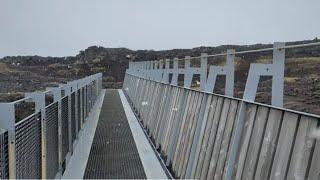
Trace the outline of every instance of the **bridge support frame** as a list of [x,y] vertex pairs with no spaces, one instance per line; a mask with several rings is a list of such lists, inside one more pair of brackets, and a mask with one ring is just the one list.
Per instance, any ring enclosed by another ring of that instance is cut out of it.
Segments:
[[62,165],[63,161],[62,154],[62,119],[62,115],[61,111],[62,107],[61,100],[61,88],[59,87],[49,87],[45,90],[51,91],[53,95],[53,102],[57,102],[58,104],[58,159],[59,169],[57,173],[55,178],[61,178],[62,176],[62,170],[63,172]]
[[208,77],[206,81],[205,90],[205,91],[209,92],[213,92],[215,85],[217,76],[220,75],[224,75],[226,76],[225,87],[225,95],[232,97],[233,97],[234,93],[234,70],[235,72],[234,64],[235,50],[231,49],[229,49],[228,51],[227,49],[226,64],[227,65],[221,66],[210,66],[209,71]]
[[172,77],[170,84],[173,85],[177,86],[178,84],[178,78],[179,74],[183,74],[184,73],[183,69],[180,70],[178,66],[178,58],[174,58],[173,60],[173,64]]
[[190,68],[191,60],[190,56],[186,56],[185,59],[185,63],[184,82],[184,87],[188,88],[192,88],[191,87],[192,80],[194,75],[200,75],[200,88],[201,90],[205,90],[206,83],[207,79],[207,55],[206,53],[202,53],[201,56],[201,63],[199,68],[191,67]]
[[283,107],[284,80],[284,76],[285,54],[285,48],[284,50],[285,43],[281,43],[277,42],[275,44],[274,42],[273,55],[273,63],[271,64],[261,64],[255,63],[250,65],[250,67],[247,82],[245,88],[244,95],[244,99],[250,101],[254,102],[255,100],[256,95],[259,82],[261,76],[272,76],[272,97],[271,104],[274,106]]

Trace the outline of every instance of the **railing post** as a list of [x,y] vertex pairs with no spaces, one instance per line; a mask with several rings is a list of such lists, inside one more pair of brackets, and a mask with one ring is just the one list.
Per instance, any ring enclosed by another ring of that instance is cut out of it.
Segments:
[[86,101],[86,105],[85,103],[86,109],[86,117],[88,117],[88,112],[89,98],[89,84],[87,83],[89,83],[88,79],[86,79],[85,84],[86,84],[85,87],[86,97],[85,95]]
[[235,50],[231,49],[229,49],[227,50],[226,65],[226,75],[225,94],[228,96],[233,97],[234,95],[234,74],[235,70],[234,63],[235,54]]
[[134,63],[135,62],[129,61],[129,66],[127,70],[128,73],[132,73]]
[[200,88],[203,92],[205,89],[207,78],[207,57],[208,57],[207,53],[201,53],[201,60],[200,75]]
[[144,77],[144,63],[143,62],[139,62],[139,75],[140,77]]
[[179,69],[178,64],[178,58],[174,58],[173,61],[173,67],[172,74],[173,72],[171,83],[171,85],[177,86],[178,84]]
[[102,89],[102,73],[99,73],[98,76],[97,81],[98,79],[98,89],[99,95]]
[[154,67],[153,76],[153,80],[156,81],[157,79],[157,75],[159,66],[158,61],[155,60],[154,63]]
[[84,119],[83,119],[85,123],[86,121],[87,113],[86,109],[87,101],[87,96],[86,98],[87,93],[86,95],[87,91],[86,81],[84,78],[83,83],[83,105]]
[[99,78],[95,77],[93,82],[94,84],[94,90],[95,96],[98,96],[99,92],[98,87],[98,79]]
[[74,81],[73,88],[74,86],[73,90],[74,92],[75,102],[74,106],[75,104],[75,124],[77,135],[78,137],[78,133],[80,129],[78,128],[79,126],[79,120],[78,113],[79,115],[78,110],[79,112],[78,105],[78,86],[77,81]]
[[80,126],[82,129],[83,125],[84,119],[83,113],[84,115],[83,110],[83,103],[84,105],[83,98],[83,90],[82,86],[83,87],[81,82],[82,81],[78,82],[79,90],[80,94],[79,98],[80,96],[80,110],[79,108],[80,114],[80,118],[79,116],[80,120]]
[[130,68],[130,73],[135,74],[136,72],[135,73],[136,66],[136,62],[132,62],[128,64],[132,66]]
[[285,46],[285,43],[276,43],[274,44],[273,55],[273,61],[274,73],[272,79],[272,105],[276,106],[283,107],[283,103],[284,85],[284,78],[285,58],[285,49],[283,49],[281,48]]
[[[72,109],[73,107],[74,109],[74,114],[75,122],[73,123],[75,123],[74,127],[75,125],[76,139],[78,134],[77,131],[78,133],[78,126],[77,115],[78,117],[77,108],[77,85],[76,81],[72,81],[67,83],[69,87],[70,91],[70,95],[69,95],[71,107],[70,105],[71,108],[68,109],[70,109],[70,114],[72,114]],[[72,95],[74,92],[74,104],[72,104]],[[73,148],[74,144],[72,143],[71,143]],[[71,115],[70,119],[72,117]],[[71,106],[73,105],[74,107]],[[72,132],[71,133],[72,135]]]
[[164,69],[163,68],[163,60],[161,60],[158,62],[159,68],[158,66],[157,77],[157,81],[161,82],[162,81]]
[[151,77],[150,75],[151,80],[155,80],[155,75],[157,67],[157,65],[156,61],[152,61],[152,66],[151,75],[150,73]]
[[148,75],[148,79],[152,80],[150,79],[152,79],[153,67],[153,61],[149,61],[149,66]]
[[72,136],[71,115],[71,88],[70,84],[63,84],[62,87],[63,88],[65,92],[65,96],[67,96],[68,100],[68,129],[69,135],[68,133],[69,143],[69,151],[72,155],[73,149]]
[[62,165],[63,161],[62,154],[62,123],[61,102],[61,88],[59,87],[47,87],[46,90],[51,91],[51,92],[53,95],[53,100],[54,102],[58,102],[58,154],[59,168],[58,172],[56,176],[56,178],[61,178],[62,174]]
[[86,86],[85,84],[86,91],[85,89],[86,95],[86,105],[85,103],[86,107],[86,118],[88,116],[88,112],[89,98],[89,81],[87,78],[85,81]]
[[169,84],[169,77],[170,65],[170,61],[171,60],[167,59],[165,61],[165,69],[163,71],[162,82],[168,84]]
[[137,74],[140,78],[141,76],[141,70],[142,72],[141,62],[136,62],[137,67],[136,68]]
[[143,64],[144,64],[143,71],[143,77],[146,78],[147,76],[147,67],[148,65],[146,61],[144,61]]
[[71,113],[72,115],[71,107],[72,103],[71,102],[71,87],[68,83],[67,85],[67,89],[68,93],[67,92],[68,100],[68,121],[69,127],[68,125],[69,129],[69,150],[72,155],[73,150],[72,135],[71,116],[72,116]]
[[159,66],[158,65],[158,61],[154,61],[154,67],[153,76],[153,80],[155,80],[156,82],[158,74],[158,70]]
[[150,77],[151,61],[150,63],[150,61],[146,61],[146,79],[149,79]]
[[185,58],[184,73],[184,87],[186,88],[190,88],[191,86],[191,85],[193,74],[191,71],[190,64],[191,64],[190,60],[191,62],[191,58],[190,56],[186,56]]

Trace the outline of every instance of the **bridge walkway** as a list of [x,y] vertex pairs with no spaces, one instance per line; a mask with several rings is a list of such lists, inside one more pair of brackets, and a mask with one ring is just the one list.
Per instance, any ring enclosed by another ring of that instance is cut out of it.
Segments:
[[99,178],[109,179],[118,178],[124,179],[128,178],[141,179],[145,179],[146,177],[131,131],[117,90],[107,90],[102,107],[96,131],[94,137],[89,156],[84,176],[84,178],[94,179]]
[[[149,170],[143,164],[141,160],[147,153],[138,153],[137,143],[141,144],[139,139],[134,139],[129,122],[124,109],[118,90],[107,90],[105,95],[98,122],[91,148],[83,178],[94,179],[101,179],[99,178],[108,179],[146,179],[147,177],[145,170]],[[162,171],[159,168],[158,171]]]

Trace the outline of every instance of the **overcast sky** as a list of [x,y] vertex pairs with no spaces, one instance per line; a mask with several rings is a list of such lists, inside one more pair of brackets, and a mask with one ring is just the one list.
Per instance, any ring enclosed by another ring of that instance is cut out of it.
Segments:
[[320,37],[320,0],[206,0],[86,0],[0,0],[0,57],[11,55],[67,56],[76,54],[81,50],[93,45],[108,47],[126,47],[132,49],[152,49],[159,50],[177,48],[190,48],[200,46],[214,46],[228,44],[239,44],[270,43],[274,41],[289,41],[309,39]]

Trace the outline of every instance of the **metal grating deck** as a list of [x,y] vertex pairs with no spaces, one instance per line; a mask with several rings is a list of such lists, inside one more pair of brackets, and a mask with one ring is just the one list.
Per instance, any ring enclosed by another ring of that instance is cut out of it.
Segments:
[[101,111],[97,127],[90,152],[84,176],[87,179],[98,179],[102,178],[107,179],[147,179],[138,153],[126,116],[117,90],[107,90]]

